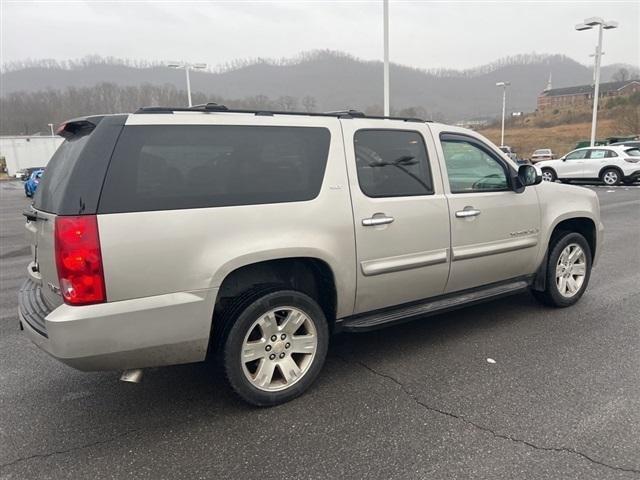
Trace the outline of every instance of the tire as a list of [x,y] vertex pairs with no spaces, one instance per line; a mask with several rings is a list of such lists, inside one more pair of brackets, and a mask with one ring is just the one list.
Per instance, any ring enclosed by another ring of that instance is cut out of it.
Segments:
[[600,178],[603,183],[608,186],[613,186],[618,185],[621,181],[621,177],[620,173],[617,169],[613,168],[609,168],[604,170],[601,174]]
[[[533,295],[542,303],[549,306],[564,308],[575,304],[582,296],[588,285],[592,264],[591,250],[589,244],[581,234],[574,232],[562,232],[553,238],[550,246],[546,270],[545,287],[543,291],[532,290]],[[571,263],[571,256],[575,253],[574,263]],[[582,252],[581,256],[578,250],[573,247],[579,247]],[[585,272],[581,277],[577,272]]]
[[222,359],[225,375],[232,389],[245,401],[256,406],[273,406],[287,402],[299,396],[311,386],[320,372],[325,361],[329,340],[328,324],[322,309],[315,300],[303,293],[283,287],[255,290],[230,307],[223,340]]
[[542,175],[543,181],[555,182],[557,180],[557,176],[554,170],[553,170],[549,168],[546,168],[542,169]]

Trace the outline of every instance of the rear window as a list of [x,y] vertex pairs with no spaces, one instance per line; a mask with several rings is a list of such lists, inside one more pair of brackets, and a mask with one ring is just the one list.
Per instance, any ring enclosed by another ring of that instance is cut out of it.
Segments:
[[167,125],[126,126],[114,151],[100,199],[99,213],[109,213],[291,202],[310,200],[318,195],[322,184],[329,149],[330,135],[328,129],[316,127]]
[[39,210],[51,213],[58,213],[70,179],[70,173],[74,168],[78,159],[90,136],[84,135],[65,140],[56,151],[50,160],[43,175],[34,199],[34,207]]

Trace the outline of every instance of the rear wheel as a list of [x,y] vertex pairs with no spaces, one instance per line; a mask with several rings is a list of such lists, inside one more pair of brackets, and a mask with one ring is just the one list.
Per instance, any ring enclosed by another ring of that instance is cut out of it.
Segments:
[[602,172],[601,177],[602,182],[606,185],[611,186],[617,185],[620,183],[621,179],[620,173],[615,169],[607,169]]
[[592,263],[591,250],[589,244],[581,234],[574,232],[565,232],[554,239],[550,247],[546,272],[546,285],[543,291],[532,291],[535,297],[546,305],[558,307],[566,307],[574,304],[580,299],[587,287],[590,276]]
[[553,182],[556,181],[557,177],[554,171],[548,168],[542,170],[542,177],[543,181]]
[[233,390],[247,402],[257,406],[269,406],[284,403],[302,394],[316,379],[325,361],[329,338],[329,330],[322,308],[310,297],[295,290],[279,290],[247,297],[243,304],[234,308],[235,314],[224,341],[223,360],[226,376]]

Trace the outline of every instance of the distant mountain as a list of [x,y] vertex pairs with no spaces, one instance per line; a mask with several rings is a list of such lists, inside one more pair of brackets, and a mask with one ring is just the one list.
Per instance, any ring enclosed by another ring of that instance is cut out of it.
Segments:
[[[471,118],[496,117],[500,110],[500,91],[495,86],[496,81],[511,81],[508,96],[508,111],[531,111],[535,109],[537,95],[544,89],[551,73],[554,87],[559,87],[591,83],[593,70],[563,55],[537,55],[533,54],[507,58],[475,69],[461,71],[449,70],[426,71],[395,64],[390,69],[392,106],[396,111],[416,106],[429,115],[452,121]],[[293,60],[278,62],[262,60],[238,62],[234,66],[215,72],[192,72],[192,90],[217,98],[238,99],[263,95],[272,99],[284,96],[293,97],[299,102],[306,96],[314,97],[314,110],[359,109],[378,109],[382,102],[382,63],[377,61],[364,61],[339,52],[320,51],[303,54]],[[171,85],[184,90],[184,72],[157,65],[133,65],[121,60],[94,58],[65,65],[46,61],[5,68],[0,76],[2,97],[21,91],[31,92],[50,89],[61,90],[71,87],[90,87],[103,81],[122,86],[136,86],[147,83],[154,85]],[[607,82],[622,65],[608,65],[602,69],[602,80]],[[634,75],[638,75],[637,67],[623,65]]]

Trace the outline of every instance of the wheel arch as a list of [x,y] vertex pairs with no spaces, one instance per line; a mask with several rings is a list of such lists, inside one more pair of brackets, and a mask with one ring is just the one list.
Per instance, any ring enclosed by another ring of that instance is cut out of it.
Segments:
[[573,232],[577,232],[584,236],[591,250],[591,259],[593,263],[596,257],[597,241],[597,228],[594,219],[584,216],[571,217],[559,219],[552,227],[550,236],[547,241],[544,257],[535,275],[533,285],[533,289],[543,291],[546,285],[546,275],[549,249],[555,240],[564,233]]
[[319,257],[296,256],[270,259],[249,263],[239,266],[226,274],[220,285],[215,303],[212,327],[215,331],[215,319],[221,317],[222,313],[232,300],[255,288],[260,285],[281,285],[287,288],[300,291],[315,299],[322,309],[331,326],[337,317],[339,311],[338,296],[339,287],[336,283],[336,276],[330,264]]
[[606,170],[610,170],[612,169],[617,171],[620,176],[620,181],[625,176],[623,171],[619,166],[615,165],[608,165],[603,167],[599,170],[598,177],[598,178],[602,178],[603,174]]

